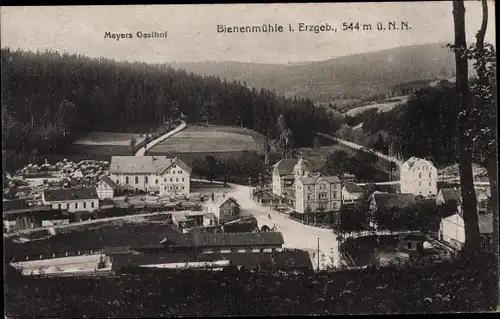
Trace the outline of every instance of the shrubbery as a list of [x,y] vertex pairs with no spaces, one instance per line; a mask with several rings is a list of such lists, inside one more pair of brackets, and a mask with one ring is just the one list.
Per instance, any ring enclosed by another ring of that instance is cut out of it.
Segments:
[[7,269],[6,282],[6,314],[11,317],[41,316],[62,317],[126,317],[199,316],[315,314],[396,313],[412,313],[482,311],[490,310],[494,307],[495,277],[492,256],[478,255],[471,259],[462,258],[437,264],[422,264],[400,267],[369,268],[358,270],[345,270],[336,272],[304,273],[277,272],[272,270],[256,272],[219,272],[185,271],[174,273],[161,273],[104,278],[24,278],[17,276],[14,269]]

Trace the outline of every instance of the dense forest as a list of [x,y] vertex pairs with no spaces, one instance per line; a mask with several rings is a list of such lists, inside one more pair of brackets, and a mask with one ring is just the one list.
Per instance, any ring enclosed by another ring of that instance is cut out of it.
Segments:
[[144,130],[143,125],[159,125],[166,119],[174,119],[183,114],[188,123],[205,122],[215,124],[247,127],[274,139],[278,133],[277,126],[278,117],[282,114],[295,146],[311,145],[316,131],[331,132],[338,128],[339,123],[322,108],[316,108],[308,98],[286,98],[266,89],[257,90],[235,81],[230,82],[214,76],[201,76],[164,65],[142,63],[118,62],[104,58],[96,59],[79,55],[54,52],[28,52],[3,48],[1,52],[2,74],[2,93],[1,102],[2,112],[3,156],[8,157],[37,153],[42,154],[54,152],[91,131],[118,132],[135,132]]
[[[346,116],[343,122],[351,127],[363,122],[363,133],[367,136],[379,136],[374,141],[376,145],[369,145],[378,150],[391,148],[392,153],[401,153],[404,158],[414,156],[431,159],[437,166],[442,166],[457,163],[459,146],[457,138],[458,134],[455,84],[443,81],[436,85],[423,87],[412,93],[407,103],[388,112],[379,112],[375,109],[369,110],[352,117]],[[478,134],[487,124],[479,106],[474,106],[478,113],[473,134]],[[485,149],[478,144],[475,149],[478,162],[482,162]]]

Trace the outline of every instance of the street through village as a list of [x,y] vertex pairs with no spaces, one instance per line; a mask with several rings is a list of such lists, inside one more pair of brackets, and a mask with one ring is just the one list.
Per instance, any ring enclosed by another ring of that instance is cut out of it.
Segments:
[[228,184],[232,187],[227,191],[227,195],[235,198],[241,206],[243,211],[252,215],[259,219],[269,219],[270,214],[272,223],[276,225],[278,231],[283,234],[285,248],[292,248],[301,249],[309,252],[315,269],[318,265],[318,239],[319,237],[320,269],[324,269],[327,265],[337,267],[340,260],[336,235],[331,229],[326,229],[309,226],[288,218],[286,215],[275,211],[252,200],[250,194],[251,194],[250,187],[234,184]]

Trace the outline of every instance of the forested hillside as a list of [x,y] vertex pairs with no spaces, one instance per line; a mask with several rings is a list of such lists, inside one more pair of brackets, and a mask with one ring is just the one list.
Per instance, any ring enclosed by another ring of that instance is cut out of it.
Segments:
[[442,43],[427,44],[408,46],[329,59],[324,61],[297,63],[282,65],[230,62],[212,62],[180,63],[172,65],[194,72],[205,75],[216,75],[233,80],[245,81],[251,86],[259,88],[263,87],[275,89],[277,93],[287,96],[307,97],[316,102],[323,102],[348,99],[360,99],[390,95],[396,85],[406,82],[423,80],[446,79],[454,76],[455,69],[453,52]]
[[117,132],[131,132],[144,130],[143,125],[163,123],[163,119],[172,119],[184,114],[188,123],[194,123],[202,120],[214,124],[244,126],[271,137],[277,134],[276,125],[279,115],[283,113],[287,128],[291,131],[295,146],[311,145],[316,131],[333,131],[338,124],[323,108],[316,108],[309,99],[287,99],[268,90],[251,89],[238,82],[222,80],[215,76],[200,76],[163,65],[155,65],[142,63],[117,62],[106,59],[93,59],[79,55],[61,54],[57,52],[34,52],[15,51],[5,48],[1,50],[2,70],[2,94],[1,101],[2,113],[3,153],[8,157],[37,153],[55,152],[82,135],[94,131]]
[[[457,138],[458,135],[455,84],[443,81],[439,83],[418,89],[412,94],[407,102],[387,112],[379,112],[375,109],[368,110],[355,116],[345,116],[343,122],[348,125],[337,132],[339,136],[358,142],[362,140],[364,145],[386,153],[390,146],[393,153],[400,153],[405,159],[414,156],[431,159],[437,166],[445,166],[457,163],[459,146]],[[487,118],[492,115],[478,105],[474,104],[476,114],[473,134],[478,135],[480,131],[488,127]],[[481,163],[484,159],[486,148],[475,142],[475,160]],[[352,128],[363,122],[362,128],[352,129]]]

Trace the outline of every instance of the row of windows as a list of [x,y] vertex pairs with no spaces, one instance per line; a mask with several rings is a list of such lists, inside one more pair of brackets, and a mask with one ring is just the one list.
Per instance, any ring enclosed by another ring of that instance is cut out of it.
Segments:
[[[419,173],[419,178],[422,178],[422,173]],[[429,178],[431,178],[431,174],[433,173],[429,172],[429,176],[428,174]]]
[[[168,190],[172,191],[173,190],[184,190],[184,186],[180,185],[182,186],[177,186],[169,185],[168,188]],[[167,186],[164,186],[164,190],[167,190]]]
[[[58,208],[61,209],[69,209],[70,204],[58,204]],[[74,203],[74,208],[77,209],[79,208],[79,203]],[[84,209],[87,208],[87,202],[85,202],[84,201],[83,206]],[[95,203],[93,202],[91,202],[91,208],[95,208]]]
[[[318,208],[321,209],[326,209],[326,206],[323,204],[318,204]],[[333,209],[336,209],[337,207],[337,202],[333,202]],[[301,204],[300,206],[302,206]]]
[[[129,184],[130,181],[128,176],[126,176],[125,179],[125,183],[128,184]],[[135,184],[139,184],[139,180],[138,176],[135,176]],[[148,184],[148,176],[145,176],[144,184]],[[157,179],[155,179],[155,184],[158,185],[159,180]],[[175,181],[178,182],[179,182],[179,178],[175,178]],[[117,185],[118,184],[120,183],[118,178],[116,181]],[[184,182],[185,180],[185,178],[181,178],[181,181]],[[167,178],[164,178],[164,182],[167,182]],[[170,182],[173,182],[173,178],[170,178]]]
[[[428,183],[428,186],[432,186],[432,182],[430,180]],[[418,183],[419,186],[422,186],[422,182],[420,180]]]
[[[327,198],[327,193],[321,193],[319,194],[318,195],[319,199],[327,199],[328,197]],[[337,194],[336,192],[332,192],[332,198],[335,199],[337,198]],[[312,199],[311,198],[311,197],[315,198],[314,197],[313,195],[307,195],[308,200]]]

